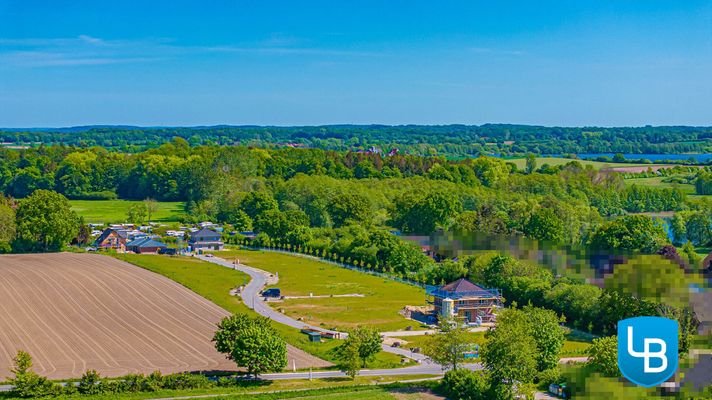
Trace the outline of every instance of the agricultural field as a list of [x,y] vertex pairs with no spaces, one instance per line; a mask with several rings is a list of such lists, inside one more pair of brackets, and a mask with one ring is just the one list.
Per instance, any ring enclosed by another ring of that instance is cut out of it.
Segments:
[[[425,305],[425,294],[423,289],[386,279],[342,268],[310,258],[272,252],[248,250],[232,250],[215,252],[216,256],[232,261],[237,258],[241,263],[279,275],[279,283],[273,286],[280,288],[282,296],[299,296],[272,304],[274,308],[282,310],[294,318],[301,318],[308,323],[336,329],[346,329],[365,324],[373,326],[382,331],[390,331],[402,329],[408,326],[418,327],[418,323],[406,319],[398,313],[405,305]],[[358,297],[318,297],[310,298],[310,293],[314,296],[361,295]]]
[[[244,305],[240,298],[229,294],[231,289],[247,282],[249,278],[246,274],[210,263],[187,257],[169,257],[153,255],[117,254],[114,257],[165,276],[181,284],[211,301],[224,309],[234,313],[244,313],[258,315]],[[274,322],[275,327],[288,343],[315,356],[328,361],[334,361],[333,349],[339,345],[341,341],[337,340],[326,340],[321,343],[314,343],[309,341],[307,336],[294,329]],[[369,368],[391,368],[400,366],[400,357],[389,353],[380,352]],[[327,367],[331,363],[320,363],[319,366]],[[363,321],[369,321],[367,316]]]
[[35,372],[53,379],[74,378],[93,368],[105,376],[117,376],[135,372],[148,373],[157,370],[167,373],[201,370],[235,370],[235,365],[214,349],[211,340],[217,322],[228,312],[167,278],[109,257],[84,254],[57,253],[53,254],[0,255],[0,310],[4,324],[0,332],[0,368],[7,371],[17,350],[25,350],[33,356]]
[[666,182],[662,181],[667,177],[648,177],[646,178],[633,178],[624,180],[626,186],[638,185],[639,186],[648,186],[660,188],[676,188],[682,190],[685,194],[690,195],[695,195],[695,189],[694,185],[690,184],[678,183]]
[[[121,200],[70,200],[71,207],[78,215],[84,217],[86,223],[125,223],[128,210],[134,204],[141,203],[141,201]],[[158,210],[151,218],[151,222],[160,222],[165,223],[178,222],[180,217],[184,214],[184,202],[157,202]]]

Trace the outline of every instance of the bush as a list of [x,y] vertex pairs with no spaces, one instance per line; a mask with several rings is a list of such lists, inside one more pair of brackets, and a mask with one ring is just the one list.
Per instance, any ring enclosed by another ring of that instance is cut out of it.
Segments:
[[164,384],[164,379],[162,375],[159,371],[154,371],[148,376],[143,380],[142,385],[141,391],[150,392],[154,392],[159,390],[163,388]]
[[536,382],[547,386],[553,383],[557,384],[561,382],[561,371],[558,366],[556,367],[539,372],[536,377]]
[[112,191],[99,191],[95,192],[75,193],[67,193],[66,196],[71,199],[76,200],[114,200],[118,198],[117,194]]
[[222,387],[227,387],[234,386],[237,382],[235,378],[229,377],[220,377],[217,382],[217,386]]
[[104,382],[102,382],[101,377],[97,371],[93,370],[87,370],[81,378],[78,385],[77,389],[80,394],[87,395],[95,395],[104,393],[105,389]]
[[192,389],[206,388],[213,387],[215,384],[203,375],[199,375],[186,373],[167,375],[163,380],[163,388],[175,390]]
[[485,376],[480,372],[471,371],[466,369],[449,370],[445,375],[441,383],[441,389],[448,398],[464,400],[484,400],[489,399],[489,385]]

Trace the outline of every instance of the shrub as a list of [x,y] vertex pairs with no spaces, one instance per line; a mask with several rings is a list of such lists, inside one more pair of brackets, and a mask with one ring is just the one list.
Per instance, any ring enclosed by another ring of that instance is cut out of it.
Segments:
[[441,388],[448,398],[464,400],[482,400],[489,399],[489,385],[484,375],[480,372],[471,371],[466,369],[449,370],[445,375],[441,384]]
[[192,374],[188,373],[177,374],[169,375],[163,378],[163,388],[167,389],[177,390],[190,389],[207,388],[215,386],[213,382],[203,375]]
[[536,377],[536,383],[543,384],[547,386],[553,383],[557,384],[561,382],[561,371],[558,366],[553,368],[547,369],[538,373]]
[[154,371],[148,376],[143,380],[141,391],[152,392],[158,391],[163,388],[164,383],[164,379],[160,371]]
[[14,359],[14,365],[11,371],[14,375],[14,378],[10,379],[9,383],[14,386],[12,393],[14,396],[23,398],[36,397],[43,397],[56,393],[57,389],[53,383],[32,371],[32,358],[27,352],[19,351]]
[[89,395],[95,395],[104,393],[105,387],[98,372],[94,370],[89,370],[84,373],[79,382],[77,389],[80,394]]

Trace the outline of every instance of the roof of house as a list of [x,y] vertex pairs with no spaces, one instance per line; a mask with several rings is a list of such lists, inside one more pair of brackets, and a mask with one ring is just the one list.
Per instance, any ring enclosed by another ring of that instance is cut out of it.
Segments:
[[471,282],[464,278],[462,278],[441,287],[440,290],[454,293],[469,292],[481,291],[486,290],[481,287]]
[[143,237],[130,242],[125,246],[130,247],[149,248],[156,247],[166,247],[166,245],[161,242],[148,237]]
[[201,237],[221,237],[221,234],[211,229],[205,228],[203,228],[199,230],[191,233],[191,238],[200,236]]
[[127,239],[128,235],[128,231],[124,229],[110,228],[106,228],[97,239],[98,244],[99,243],[106,239],[111,233],[115,233],[118,237],[123,239]]

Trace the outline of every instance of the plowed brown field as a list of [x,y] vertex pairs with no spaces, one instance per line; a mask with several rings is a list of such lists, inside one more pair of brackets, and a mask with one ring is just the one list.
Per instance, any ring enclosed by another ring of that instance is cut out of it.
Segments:
[[[217,324],[228,312],[167,278],[113,258],[97,255],[60,253],[54,254],[10,255],[0,256],[0,380],[8,375],[12,360],[18,349],[27,351],[33,356],[35,372],[53,379],[79,377],[85,370],[94,369],[105,376],[117,376],[134,372],[149,373],[156,370],[166,373],[184,371],[235,370],[235,365],[214,349],[211,340]],[[324,366],[325,362],[289,345],[289,367],[295,359],[297,368]]]

